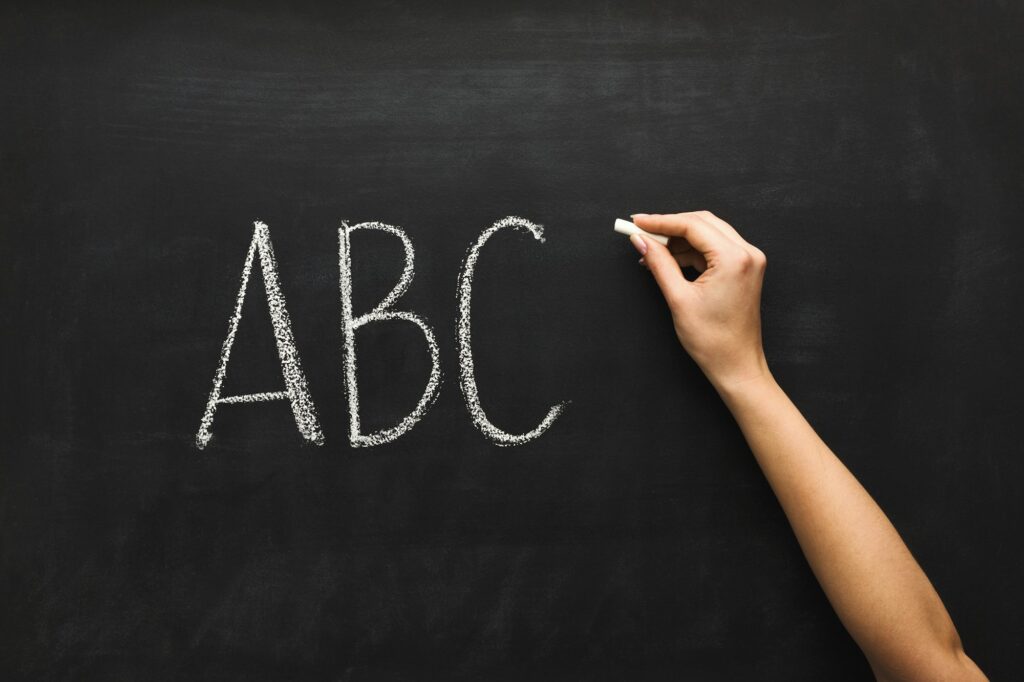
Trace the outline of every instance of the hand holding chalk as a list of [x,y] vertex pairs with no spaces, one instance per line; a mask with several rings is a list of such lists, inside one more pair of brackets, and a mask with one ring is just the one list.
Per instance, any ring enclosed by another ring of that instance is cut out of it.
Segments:
[[664,235],[650,233],[643,230],[638,227],[632,222],[621,219],[615,219],[614,231],[624,235],[631,236],[635,234],[642,235],[654,240],[663,245],[668,245],[669,237]]
[[[721,394],[750,380],[770,376],[762,347],[760,316],[760,294],[766,260],[762,252],[744,240],[732,226],[708,211],[667,215],[634,214],[634,224],[616,220],[616,232],[636,228],[630,239],[655,278],[671,311],[676,332],[680,342]],[[681,272],[680,263],[692,265],[703,272],[695,281],[688,281]],[[671,251],[660,238],[667,236],[675,238]]]

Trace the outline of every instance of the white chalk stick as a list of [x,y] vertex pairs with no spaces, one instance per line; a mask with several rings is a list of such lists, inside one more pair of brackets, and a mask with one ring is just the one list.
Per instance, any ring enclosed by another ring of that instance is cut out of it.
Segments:
[[616,219],[614,228],[615,232],[627,235],[640,234],[667,246],[669,240],[668,236],[650,233],[641,229],[631,222],[621,219]]

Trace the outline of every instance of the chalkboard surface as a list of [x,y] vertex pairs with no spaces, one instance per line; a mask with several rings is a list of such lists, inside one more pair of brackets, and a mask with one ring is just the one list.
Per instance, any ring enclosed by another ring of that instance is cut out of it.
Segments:
[[[75,6],[7,5],[0,15],[0,235],[4,394],[0,451],[0,677],[6,680],[219,680],[536,679],[863,680],[871,671],[829,607],[727,410],[676,342],[659,292],[612,221],[637,211],[715,210],[769,255],[764,306],[766,352],[777,377],[820,432],[887,511],[945,600],[970,654],[996,680],[1019,675],[1022,646],[1024,461],[1021,455],[1024,167],[1024,13],[1017,2],[756,3],[371,3]],[[415,315],[363,320],[397,283],[404,267],[401,234],[355,226],[373,221],[400,229],[413,247],[412,280],[387,310]],[[201,425],[233,319],[238,324],[204,443]],[[466,390],[460,325],[469,319],[477,414]],[[527,434],[561,404],[543,432],[508,446],[492,434]],[[351,435],[385,432],[407,424],[389,443],[352,443]],[[436,339],[437,390],[426,390],[433,366],[427,334]],[[235,314],[246,256],[252,272]],[[466,263],[475,252],[471,290],[465,297]],[[224,400],[266,393],[276,400]]]

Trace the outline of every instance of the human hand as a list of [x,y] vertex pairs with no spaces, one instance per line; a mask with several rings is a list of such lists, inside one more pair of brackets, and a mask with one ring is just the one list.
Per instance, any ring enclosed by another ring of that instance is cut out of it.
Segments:
[[[666,215],[635,214],[632,221],[645,231],[670,236],[668,248],[642,235],[632,235],[630,241],[642,256],[641,261],[653,274],[668,304],[679,341],[720,393],[757,379],[770,376],[763,351],[760,318],[760,298],[766,259],[764,253],[744,240],[731,225],[707,211]],[[693,268],[701,274],[692,283],[683,276],[680,266]]]

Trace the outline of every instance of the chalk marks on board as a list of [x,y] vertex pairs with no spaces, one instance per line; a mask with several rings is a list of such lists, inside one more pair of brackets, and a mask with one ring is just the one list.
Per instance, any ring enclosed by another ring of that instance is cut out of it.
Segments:
[[491,236],[502,229],[509,228],[525,230],[540,242],[544,241],[542,228],[526,219],[510,216],[497,221],[480,235],[468,252],[459,276],[458,292],[459,304],[459,315],[457,327],[459,354],[460,385],[474,424],[485,435],[496,444],[506,446],[526,443],[542,435],[554,422],[567,406],[566,402],[552,406],[538,426],[524,434],[511,434],[494,425],[487,417],[481,405],[474,370],[474,364],[471,343],[471,299],[473,278],[480,250]]
[[[411,429],[420,419],[437,396],[440,386],[440,370],[438,345],[431,329],[422,318],[411,312],[391,310],[391,306],[407,291],[414,274],[414,251],[410,238],[400,228],[376,222],[366,222],[349,227],[344,221],[339,229],[339,261],[342,314],[342,331],[344,342],[344,379],[349,411],[349,441],[354,446],[375,446],[395,440]],[[369,434],[361,433],[356,355],[356,330],[369,323],[388,320],[403,320],[418,326],[424,334],[431,358],[431,372],[423,393],[415,408],[398,425]],[[353,317],[352,284],[351,233],[360,229],[381,231],[395,235],[401,240],[404,250],[404,265],[401,277],[389,294],[368,313]]]
[[[342,345],[344,370],[343,378],[349,413],[349,443],[355,447],[375,446],[393,441],[410,431],[429,409],[439,394],[441,383],[440,357],[436,337],[426,320],[414,313],[392,308],[408,289],[414,277],[415,254],[412,241],[401,228],[377,222],[367,222],[351,225],[343,222],[338,231]],[[217,406],[288,399],[299,431],[306,442],[322,446],[325,441],[297,351],[279,279],[268,226],[257,220],[243,267],[240,287],[208,401],[194,442],[201,450],[210,442]],[[370,323],[400,319],[418,326],[423,333],[431,361],[431,371],[423,392],[415,408],[396,425],[368,434],[362,433],[359,405],[356,337],[358,329]],[[286,390],[221,397],[221,392],[232,347],[237,333],[251,270],[258,255]],[[482,407],[474,370],[474,359],[471,343],[471,308],[473,279],[481,249],[496,232],[508,228],[524,231],[540,242],[544,241],[542,227],[520,217],[510,216],[501,219],[483,231],[468,250],[458,277],[458,319],[456,329],[458,345],[460,387],[473,423],[488,440],[500,446],[521,445],[536,439],[548,430],[563,412],[569,402],[554,404],[538,425],[525,433],[511,434],[490,421]],[[396,236],[403,243],[404,261],[402,273],[394,287],[370,312],[356,316],[353,311],[351,234],[358,230],[376,230]]]
[[[267,225],[256,220],[253,235],[243,267],[241,283],[233,313],[230,319],[228,333],[223,345],[212,387],[196,438],[196,444],[201,450],[211,440],[214,417],[219,404],[233,404],[289,399],[298,430],[307,442],[322,444],[324,439],[296,347],[283,293],[280,288],[276,262]],[[272,324],[286,390],[258,393],[221,398],[221,391],[230,355],[241,318],[243,305],[252,267],[258,251]]]

